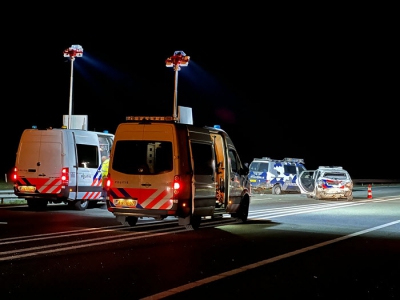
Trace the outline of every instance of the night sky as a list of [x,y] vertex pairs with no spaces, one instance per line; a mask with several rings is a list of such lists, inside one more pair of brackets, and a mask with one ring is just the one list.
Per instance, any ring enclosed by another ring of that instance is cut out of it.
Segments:
[[4,38],[10,41],[10,48],[3,48],[3,90],[2,97],[3,159],[0,167],[4,174],[12,168],[20,136],[23,130],[34,125],[41,127],[62,127],[62,115],[68,115],[71,72],[71,61],[63,56],[63,51],[72,45],[79,44],[84,48],[83,57],[75,59],[73,72],[73,115],[88,115],[88,129],[114,133],[118,125],[131,115],[173,115],[175,70],[166,67],[165,60],[177,50],[184,51],[190,58],[189,65],[178,72],[177,105],[192,107],[194,125],[220,125],[231,137],[243,161],[250,163],[253,158],[266,156],[277,159],[288,157],[303,158],[307,169],[314,169],[321,165],[344,166],[353,178],[400,178],[397,166],[399,135],[398,74],[398,51],[394,51],[398,34],[391,36],[392,19],[375,13],[371,6],[367,13],[358,12],[356,17],[340,10],[331,14],[304,15],[293,18],[282,11],[272,17],[270,12],[263,15],[259,12],[225,15],[222,19],[217,13],[204,15],[195,22],[193,14],[169,14],[138,22],[140,12],[117,14],[111,12],[108,20],[106,10],[96,18],[92,16],[73,26],[65,25],[75,21],[50,16],[48,23],[41,19],[7,31]]

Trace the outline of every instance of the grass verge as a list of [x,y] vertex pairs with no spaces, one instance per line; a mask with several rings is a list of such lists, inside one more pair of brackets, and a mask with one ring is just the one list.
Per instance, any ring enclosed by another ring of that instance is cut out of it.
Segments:
[[13,188],[13,183],[11,182],[5,182],[4,180],[0,180],[0,190],[12,190]]

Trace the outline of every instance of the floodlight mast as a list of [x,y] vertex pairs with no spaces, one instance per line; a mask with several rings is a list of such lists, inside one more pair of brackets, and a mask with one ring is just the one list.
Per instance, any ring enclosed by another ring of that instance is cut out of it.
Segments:
[[67,128],[70,129],[71,127],[72,104],[72,98],[73,92],[72,94],[73,88],[73,64],[76,56],[77,57],[82,57],[83,55],[83,50],[82,46],[78,45],[72,45],[72,46],[63,51],[64,58],[65,57],[70,57],[71,61],[71,65],[70,86],[69,106],[68,123]]
[[173,68],[175,72],[174,95],[174,99],[173,114],[174,119],[177,119],[178,116],[177,111],[177,95],[178,75],[178,71],[180,71],[181,67],[187,66],[189,62],[190,58],[190,56],[186,56],[186,54],[182,51],[175,51],[173,56],[167,58],[166,62],[166,66],[169,67],[173,67]]

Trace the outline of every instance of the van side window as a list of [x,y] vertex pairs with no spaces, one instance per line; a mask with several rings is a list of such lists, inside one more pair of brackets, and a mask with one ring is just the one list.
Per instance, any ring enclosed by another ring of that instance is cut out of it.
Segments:
[[113,157],[113,163],[112,168],[120,173],[141,175],[162,173],[172,171],[173,163],[173,158],[172,143],[163,141],[145,141],[121,140],[116,142]]
[[213,175],[214,173],[214,152],[211,144],[208,144],[192,142],[191,145],[194,164],[194,171],[196,175]]
[[98,168],[99,157],[98,156],[99,150],[97,146],[80,144],[77,144],[77,153],[78,167],[89,168]]
[[104,156],[109,157],[110,155],[111,147],[112,149],[113,138],[108,136],[99,136],[100,151],[100,155],[101,157]]
[[237,155],[235,151],[231,149],[229,151],[229,155],[231,166],[231,168],[232,172],[237,173],[238,173],[240,169],[239,162],[237,158]]
[[291,164],[285,164],[284,167],[284,172],[285,176],[287,174],[295,175],[297,173],[296,170],[296,166]]

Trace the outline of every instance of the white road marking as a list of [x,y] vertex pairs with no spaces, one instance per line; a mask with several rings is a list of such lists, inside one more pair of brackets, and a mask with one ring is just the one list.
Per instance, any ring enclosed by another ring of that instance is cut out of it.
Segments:
[[296,255],[322,247],[335,243],[357,236],[384,228],[390,226],[400,223],[400,220],[395,221],[371,228],[356,232],[351,234],[327,241],[297,250],[261,261],[245,266],[225,272],[206,278],[187,284],[162,292],[143,298],[141,300],[148,300],[161,299],[193,288],[231,276],[252,269],[262,266]]

